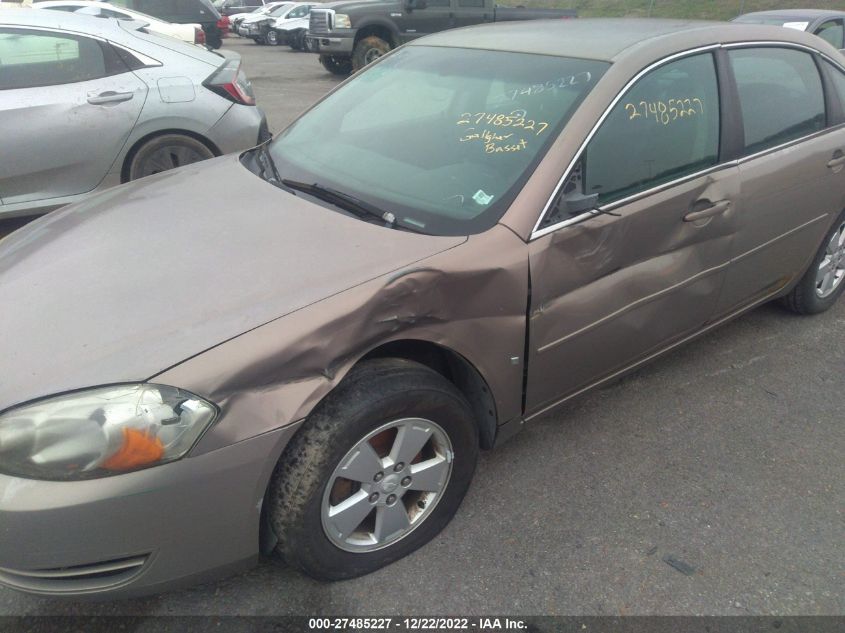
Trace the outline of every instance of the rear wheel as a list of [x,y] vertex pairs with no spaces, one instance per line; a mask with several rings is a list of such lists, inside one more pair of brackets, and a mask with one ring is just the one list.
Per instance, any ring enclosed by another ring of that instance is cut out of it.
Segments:
[[782,299],[782,303],[791,310],[800,314],[814,314],[822,312],[833,306],[845,288],[845,210],[839,216],[831,229],[824,239],[810,267],[792,291]]
[[391,50],[390,44],[384,40],[376,36],[369,36],[361,39],[355,46],[353,50],[352,61],[352,66],[354,71],[358,71],[368,64],[371,63]]
[[180,134],[165,134],[146,141],[133,153],[128,168],[127,179],[131,180],[158,173],[213,157],[214,153],[202,142],[194,138]]
[[332,74],[341,76],[350,74],[352,71],[352,63],[350,59],[346,58],[336,57],[328,55],[320,55],[319,60],[322,66]]
[[456,512],[472,478],[478,453],[478,433],[468,403],[452,384],[431,369],[416,363],[395,358],[362,362],[314,412],[287,447],[273,475],[269,492],[268,517],[280,540],[277,550],[288,562],[316,578],[330,580],[355,577],[373,571],[416,550],[438,534]]

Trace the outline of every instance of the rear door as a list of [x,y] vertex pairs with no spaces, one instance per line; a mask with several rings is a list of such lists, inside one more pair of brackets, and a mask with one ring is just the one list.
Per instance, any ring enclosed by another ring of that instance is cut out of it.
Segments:
[[[806,50],[776,46],[729,47],[727,54],[730,68],[735,78],[742,120],[743,147],[739,165],[742,188],[738,228],[731,265],[717,312],[728,313],[761,300],[779,291],[801,274],[814,254],[834,215],[842,209],[845,192],[845,130],[841,124],[841,107],[829,98],[826,105],[824,85],[817,64],[833,65],[816,59]],[[835,71],[841,77],[841,68]]]
[[[722,286],[735,227],[734,203],[739,191],[738,169],[731,162],[720,163],[720,96],[713,53],[705,52],[668,62],[647,73],[619,99],[586,147],[562,186],[557,207],[538,226],[529,247],[531,276],[527,410],[536,414],[568,395],[649,356],[702,327],[710,317]],[[600,212],[578,211],[566,206],[596,194]]]
[[103,180],[126,141],[141,111],[147,92],[146,85],[127,68],[107,43],[79,35],[26,29],[0,28],[0,131],[6,151],[0,153],[0,186],[5,203],[9,204],[74,195],[91,191]]
[[454,27],[461,27],[484,23],[493,21],[493,4],[488,0],[452,0],[455,2],[454,19],[453,23]]

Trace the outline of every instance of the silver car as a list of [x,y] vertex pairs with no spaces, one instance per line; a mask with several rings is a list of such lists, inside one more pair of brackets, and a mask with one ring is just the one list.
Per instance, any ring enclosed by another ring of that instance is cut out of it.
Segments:
[[0,13],[0,107],[0,216],[8,217],[46,212],[108,187],[171,168],[254,146],[269,135],[264,115],[255,104],[253,92],[238,59],[228,59],[197,46],[142,31],[142,22],[112,20],[54,11],[12,10]]

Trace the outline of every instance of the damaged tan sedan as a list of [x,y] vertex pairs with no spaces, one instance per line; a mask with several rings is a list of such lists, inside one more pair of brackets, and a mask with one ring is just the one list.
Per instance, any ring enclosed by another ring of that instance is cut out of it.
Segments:
[[240,156],[221,157],[112,189],[32,223],[0,244],[0,582],[23,591],[60,595],[146,593],[243,568],[271,550],[318,579],[340,579],[370,572],[413,551],[434,537],[454,515],[470,483],[479,449],[489,449],[547,410],[763,302],[777,298],[800,314],[829,309],[845,288],[845,71],[839,52],[811,35],[774,27],[680,22],[581,20],[500,25],[445,32],[401,47],[336,89],[274,140]]

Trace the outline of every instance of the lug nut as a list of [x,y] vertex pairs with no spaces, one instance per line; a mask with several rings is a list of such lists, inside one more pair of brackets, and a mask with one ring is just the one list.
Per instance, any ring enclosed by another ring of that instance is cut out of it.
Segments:
[[403,462],[398,462],[394,467],[394,471],[397,472],[398,472],[404,469],[405,466]]
[[377,492],[373,492],[369,497],[370,504],[371,503],[376,503],[379,498],[379,493]]
[[375,474],[374,478],[373,478],[375,482],[378,482],[382,480],[384,476],[384,474],[383,472],[379,472]]
[[405,476],[401,481],[401,485],[405,487],[409,486],[412,480],[410,476]]
[[389,505],[393,505],[391,504],[395,503],[397,498],[395,494],[392,494],[387,497],[387,504]]

